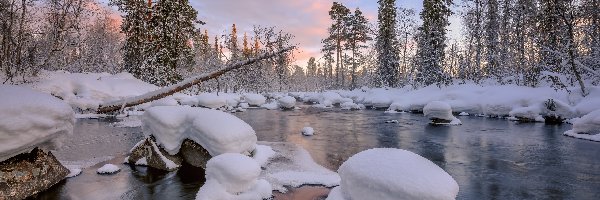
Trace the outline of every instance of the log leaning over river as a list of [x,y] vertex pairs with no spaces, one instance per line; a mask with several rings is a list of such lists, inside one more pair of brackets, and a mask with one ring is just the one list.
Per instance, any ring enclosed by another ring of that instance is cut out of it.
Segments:
[[229,71],[243,67],[254,63],[261,60],[270,58],[294,49],[296,47],[292,46],[278,51],[273,53],[265,53],[253,58],[235,63],[227,65],[219,70],[189,78],[179,83],[166,87],[138,96],[102,105],[99,106],[97,113],[107,113],[117,111],[122,109],[122,108],[134,106],[149,102],[160,99],[178,92],[200,83],[217,77]]

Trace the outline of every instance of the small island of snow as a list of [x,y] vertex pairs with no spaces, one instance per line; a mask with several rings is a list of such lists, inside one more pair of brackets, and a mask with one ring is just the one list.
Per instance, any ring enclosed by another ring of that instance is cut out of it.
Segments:
[[120,171],[120,168],[118,166],[111,164],[106,164],[101,167],[102,168],[97,169],[97,173],[100,174],[112,174],[116,173]]

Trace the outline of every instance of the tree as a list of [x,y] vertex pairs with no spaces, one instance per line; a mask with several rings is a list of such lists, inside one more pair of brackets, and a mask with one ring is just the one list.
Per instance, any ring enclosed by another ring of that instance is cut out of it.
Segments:
[[327,47],[323,48],[329,53],[333,50],[335,50],[336,57],[335,61],[336,65],[335,72],[335,83],[337,87],[343,87],[344,83],[344,77],[343,44],[346,40],[348,28],[347,27],[350,14],[351,13],[349,9],[343,5],[337,2],[334,2],[329,13],[330,17],[333,21],[333,23],[329,29],[329,37],[323,41]]
[[436,83],[439,87],[443,84],[449,84],[450,78],[443,70],[444,53],[446,45],[445,43],[446,37],[446,28],[449,24],[448,17],[451,13],[449,6],[452,2],[449,0],[424,0],[423,4],[424,8],[420,15],[423,22],[422,26],[419,29],[418,46],[417,50],[416,65],[418,70],[416,78],[417,82],[425,86]]
[[396,36],[396,13],[395,0],[378,0],[379,5],[378,18],[379,30],[376,39],[376,43],[378,66],[378,74],[379,78],[377,86],[392,87],[397,86],[398,80],[397,81],[399,66],[399,51],[398,49],[399,43]]
[[361,55],[360,50],[367,47],[365,44],[368,41],[372,38],[368,35],[369,29],[368,24],[368,20],[364,17],[361,11],[357,8],[354,12],[354,14],[350,16],[347,23],[348,28],[347,35],[347,41],[345,44],[345,49],[350,50],[352,55],[350,59],[351,67],[351,78],[350,89],[353,89],[357,87],[356,83],[358,66],[359,64],[358,59]]

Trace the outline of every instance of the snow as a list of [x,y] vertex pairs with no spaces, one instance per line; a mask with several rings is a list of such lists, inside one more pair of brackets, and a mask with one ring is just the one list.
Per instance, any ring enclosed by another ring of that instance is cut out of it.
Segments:
[[263,105],[260,107],[265,108],[269,110],[274,110],[279,109],[279,106],[277,102],[275,101],[271,101],[271,102],[263,104]]
[[440,119],[448,120],[452,120],[455,118],[452,114],[452,110],[449,104],[446,103],[441,101],[433,101],[426,104],[427,105],[423,108],[423,112],[425,116],[431,119],[435,118]]
[[[452,115],[452,110],[449,104],[446,103],[441,101],[432,101],[427,104],[423,109],[423,111],[424,115],[430,119],[438,119],[449,120],[449,125],[459,125],[463,123],[458,119]],[[438,124],[445,124],[443,123],[435,123]]]
[[518,119],[523,118],[539,122],[545,122],[544,118],[538,113],[541,113],[541,108],[537,105],[533,106],[515,108],[509,112],[509,116],[514,117]]
[[269,160],[272,157],[277,153],[269,146],[265,145],[256,145],[256,148],[254,152],[254,156],[252,157],[260,166],[264,166]]
[[104,165],[98,169],[97,168],[97,173],[100,174],[111,174],[116,173],[120,171],[120,168],[118,166],[111,164],[106,164]]
[[39,91],[57,96],[61,98],[71,106],[83,110],[93,110],[97,109],[99,105],[105,102],[125,99],[126,98],[139,95],[158,89],[158,87],[135,78],[129,73],[110,74],[106,73],[71,73],[64,71],[48,71],[42,70],[39,75],[40,79],[29,86]]
[[338,171],[341,177],[341,185],[336,190],[330,199],[370,199],[387,200],[410,199],[455,199],[459,189],[457,182],[447,173],[432,162],[412,152],[400,149],[382,148],[377,148],[361,152],[351,157],[341,165]]
[[302,134],[306,136],[310,136],[314,135],[314,129],[311,127],[304,127],[301,132]]
[[572,130],[566,131],[564,134],[572,137],[600,142],[600,109],[587,114],[578,119],[573,120],[573,126]]
[[122,118],[121,121],[110,124],[113,125],[114,127],[127,128],[131,128],[140,127],[143,125],[139,116],[130,116],[128,117]]
[[357,104],[352,102],[344,102],[346,103],[342,103],[340,106],[342,110],[360,110],[365,108],[365,106],[361,104]]
[[470,114],[466,112],[461,112],[460,111],[459,116],[469,116]]
[[[136,161],[135,165],[146,166],[148,165],[146,157],[144,157],[142,158],[137,161]],[[174,168],[168,167],[169,169],[173,169]]]
[[60,139],[65,135],[71,135],[75,122],[74,113],[71,107],[63,101],[57,98],[47,94],[35,91],[29,88],[25,87],[9,85],[0,85],[0,93],[1,97],[0,106],[0,162],[19,154],[29,151],[35,147],[39,147],[50,150],[60,147]]
[[254,151],[257,139],[255,132],[248,124],[231,114],[216,110],[185,106],[162,106],[149,108],[142,117],[143,127],[143,131],[146,137],[154,136],[157,143],[169,154],[174,155],[178,153],[184,139],[190,139],[204,147],[213,157],[225,153],[248,153]]
[[257,200],[271,197],[272,191],[270,184],[264,180],[258,180],[261,171],[261,167],[256,161],[249,157],[238,153],[225,153],[212,158],[207,162],[206,171],[206,182],[200,189],[197,194],[196,199],[221,199],[225,200],[246,199],[253,199]]
[[278,101],[280,107],[286,109],[291,109],[295,107],[296,101],[294,97],[288,96],[284,96],[286,97],[279,98]]
[[387,120],[389,121],[385,121],[385,123],[399,123],[399,121],[397,120]]
[[152,101],[151,104],[152,107],[157,106],[175,106],[179,105],[179,102],[174,98],[170,96],[171,97],[166,97],[158,100]]
[[261,178],[267,180],[271,185],[273,189],[282,192],[286,192],[287,191],[286,187],[298,187],[304,185],[322,185],[328,187],[338,186],[340,182],[340,178],[338,174],[317,164],[306,150],[293,143],[269,142],[263,142],[260,144],[271,146],[276,153],[267,163],[263,165],[264,169],[261,174]]
[[244,98],[243,98],[248,105],[251,106],[256,106],[258,107],[266,103],[266,99],[263,95],[251,93],[246,93],[245,95],[244,93]]
[[211,108],[219,108],[223,107],[227,105],[227,100],[225,97],[221,96],[211,93],[203,93],[201,94],[196,96],[196,97],[198,104],[196,105]]
[[70,178],[80,175],[82,171],[82,169],[74,167],[66,166],[65,167],[69,170],[69,174],[66,175],[65,178]]

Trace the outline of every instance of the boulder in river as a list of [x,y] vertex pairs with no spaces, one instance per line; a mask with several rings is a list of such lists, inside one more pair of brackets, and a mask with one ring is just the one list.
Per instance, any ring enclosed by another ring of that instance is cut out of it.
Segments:
[[202,147],[202,146],[191,140],[187,139],[185,139],[182,144],[179,154],[181,154],[182,157],[185,162],[193,166],[197,167],[201,167],[206,170],[206,165],[207,163],[212,157],[207,150]]
[[128,163],[133,164],[140,165],[144,165],[158,169],[170,171],[176,170],[181,164],[183,159],[178,155],[171,155],[157,145],[153,139],[149,137],[141,141],[135,146],[134,146],[130,152],[131,153],[127,160]]
[[38,148],[34,148],[30,153],[23,153],[8,159],[0,163],[0,199],[22,199],[34,195],[47,189],[64,179],[69,172],[69,170],[65,167],[53,156],[51,152],[46,153]]

